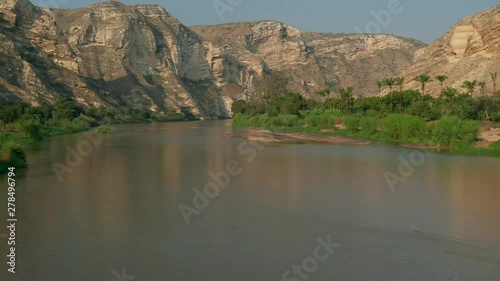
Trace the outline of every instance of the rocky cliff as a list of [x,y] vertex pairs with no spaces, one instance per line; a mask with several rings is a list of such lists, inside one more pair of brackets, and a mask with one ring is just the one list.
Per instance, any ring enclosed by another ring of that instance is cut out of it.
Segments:
[[[420,50],[415,53],[415,60],[412,65],[403,71],[402,76],[406,77],[409,82],[405,87],[408,88],[419,88],[418,83],[411,81],[417,76],[422,73],[427,73],[432,77],[439,75],[447,75],[449,78],[445,86],[452,86],[459,89],[463,82],[468,80],[484,81],[488,83],[485,89],[486,93],[491,94],[493,91],[493,83],[491,83],[490,73],[495,72],[500,73],[500,5],[497,6],[476,15],[462,19],[456,25],[451,28],[449,32],[429,46]],[[436,96],[440,93],[440,84],[435,82],[428,85],[429,93]],[[476,95],[480,92],[476,90]]]
[[28,0],[3,0],[0,5],[0,102],[9,102],[22,100],[35,104],[54,101],[60,97],[71,96],[84,105],[143,108],[159,111],[185,109],[204,117],[228,116],[230,106],[235,99],[248,97],[254,90],[256,81],[277,72],[288,78],[292,89],[311,97],[329,81],[342,85],[352,85],[365,94],[375,93],[374,80],[396,74],[411,63],[414,51],[424,45],[417,41],[386,35],[338,35],[305,33],[288,25],[272,21],[188,28],[175,19],[160,6],[154,5],[127,6],[115,1],[93,5],[86,8],[70,10],[44,9],[33,6]]
[[375,81],[396,75],[403,69],[412,63],[414,51],[426,45],[419,41],[388,35],[342,34],[303,33],[296,28],[286,24],[272,21],[241,23],[212,26],[197,26],[191,28],[206,41],[221,47],[224,57],[218,57],[212,68],[216,76],[219,86],[231,84],[237,85],[245,91],[253,91],[254,79],[260,79],[270,73],[277,72],[289,79],[289,87],[293,90],[314,98],[317,91],[324,88],[327,83],[334,83],[340,87],[355,86],[357,94],[372,95],[379,94]]

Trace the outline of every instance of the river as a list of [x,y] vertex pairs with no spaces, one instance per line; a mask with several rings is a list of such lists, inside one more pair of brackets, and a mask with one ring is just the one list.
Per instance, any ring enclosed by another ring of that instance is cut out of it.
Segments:
[[[279,280],[357,281],[368,280],[434,281],[453,280],[500,281],[500,158],[430,154],[381,143],[358,147],[315,144],[258,144],[224,136],[232,129],[230,121],[208,121],[202,122],[120,125],[110,134],[92,144],[84,133],[47,139],[28,150],[30,169],[16,172],[17,195],[16,208],[16,274],[7,273],[7,239],[0,237],[0,280],[129,281],[183,281],[218,280],[222,281]],[[90,149],[71,163],[67,162],[68,150],[84,151],[85,144],[91,144]],[[7,180],[3,175],[0,202],[7,202]],[[6,208],[1,208],[0,219],[6,225]],[[400,181],[390,184],[387,179],[388,174]],[[208,197],[200,195],[209,184]]]

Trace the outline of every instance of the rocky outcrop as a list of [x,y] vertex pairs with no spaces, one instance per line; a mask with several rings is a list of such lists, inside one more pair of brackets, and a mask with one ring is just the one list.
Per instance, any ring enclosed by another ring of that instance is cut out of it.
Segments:
[[0,89],[3,101],[22,100],[35,104],[43,102],[53,102],[60,96],[73,96],[82,104],[99,106],[145,108],[156,111],[177,110],[191,110],[194,114],[207,117],[228,116],[227,106],[221,93],[212,82],[212,71],[207,58],[208,53],[204,43],[196,34],[176,20],[159,5],[147,5],[127,6],[115,1],[93,5],[87,8],[71,10],[51,10],[34,7],[28,0],[10,0],[6,3],[1,2],[1,42],[0,63],[7,67],[0,70]]
[[[250,96],[254,91],[258,81],[276,72],[288,79],[290,88],[308,97],[318,98],[315,93],[327,84],[341,87],[354,86],[356,95],[369,96],[379,94],[375,81],[404,74],[408,82],[405,88],[418,88],[418,83],[410,81],[421,72],[428,72],[432,75],[447,74],[457,87],[465,80],[486,80],[489,72],[499,70],[499,6],[478,15],[464,19],[442,38],[428,47],[419,41],[390,35],[338,34],[303,33],[295,27],[275,21],[254,22],[206,26],[186,27],[158,5],[142,5],[128,6],[115,1],[96,4],[86,8],[68,10],[44,9],[33,6],[28,0],[3,0],[0,4],[0,102],[25,101],[32,103],[53,102],[61,96],[73,96],[82,104],[120,108],[127,107],[150,109],[155,111],[188,110],[202,117],[213,118],[228,115],[233,100]],[[432,93],[436,93],[438,85],[428,85]]]
[[[226,73],[223,79],[219,79],[220,85],[237,85],[244,93],[253,91],[254,81],[276,71],[288,78],[291,90],[297,91],[308,97],[317,98],[316,92],[324,88],[326,84],[333,83],[341,87],[354,86],[357,93],[369,96],[378,94],[378,89],[375,82],[383,78],[399,74],[402,69],[410,65],[413,59],[413,53],[418,49],[425,46],[422,42],[390,35],[365,35],[361,34],[343,35],[312,33],[302,33],[296,28],[286,24],[273,21],[227,24],[214,26],[196,26],[191,28],[205,40],[224,47],[226,57],[218,65],[216,73]],[[225,72],[221,69],[239,69],[239,71]]]
[[[386,75],[391,75],[410,63],[414,51],[423,44],[418,42],[387,35],[352,35],[302,34],[297,28],[273,21],[187,28],[158,5],[144,5],[128,6],[115,1],[96,4],[87,8],[68,10],[44,9],[33,6],[28,0],[5,0],[0,3],[0,102],[24,101],[32,103],[53,102],[61,96],[72,96],[85,105],[143,108],[155,111],[188,110],[197,115],[210,118],[229,115],[230,106],[234,100],[248,97],[254,90],[257,82],[276,71],[290,79],[289,86],[294,90],[311,97],[328,82],[356,86],[360,92],[374,94],[374,81]],[[392,64],[385,60],[392,57]]]
[[[431,45],[416,52],[414,64],[403,71],[403,76],[405,76],[409,82],[405,88],[419,88],[418,82],[411,81],[421,73],[427,73],[432,77],[439,75],[446,75],[450,78],[445,85],[459,88],[465,80],[471,81],[475,80],[489,82],[484,91],[488,94],[492,93],[493,87],[491,82],[490,73],[495,72],[500,72],[500,4],[479,14],[469,17],[463,19],[450,29],[450,31]],[[427,87],[430,90],[427,92],[435,96],[440,94],[440,87],[439,83],[429,83]]]

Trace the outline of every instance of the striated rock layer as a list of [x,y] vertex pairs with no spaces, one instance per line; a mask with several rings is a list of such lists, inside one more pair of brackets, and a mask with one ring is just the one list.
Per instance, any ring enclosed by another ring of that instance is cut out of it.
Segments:
[[409,65],[413,58],[413,52],[424,44],[416,41],[387,35],[338,35],[306,33],[288,25],[272,21],[189,28],[183,25],[158,5],[145,5],[127,6],[116,1],[96,4],[86,8],[69,10],[37,8],[27,0],[4,0],[0,4],[0,102],[25,101],[34,104],[53,101],[64,96],[71,96],[84,105],[141,108],[157,111],[174,110],[188,110],[201,117],[214,118],[228,115],[233,100],[247,97],[253,93],[257,81],[277,72],[288,78],[292,89],[311,97],[329,81],[343,86],[352,85],[365,94],[376,94],[375,81],[384,77],[397,74],[401,68]]
[[[355,86],[356,95],[371,96],[379,93],[374,81],[403,74],[409,81],[420,73],[430,71],[431,75],[446,74],[459,85],[464,80],[486,80],[488,72],[499,70],[499,6],[478,15],[464,19],[442,38],[429,47],[419,41],[390,35],[334,34],[305,33],[287,24],[271,21],[190,27],[184,26],[158,5],[144,5],[128,6],[115,1],[96,4],[86,8],[67,10],[37,8],[27,0],[2,0],[0,4],[0,102],[25,101],[32,103],[53,102],[59,97],[72,96],[82,104],[120,108],[127,107],[149,109],[156,111],[186,110],[205,118],[227,117],[233,100],[246,98],[252,94],[258,81],[276,72],[288,78],[290,88],[308,97],[317,97],[316,91],[332,83],[342,87]],[[414,82],[408,82],[406,88],[419,88]],[[435,82],[430,88],[434,94],[438,86]]]
[[279,73],[289,79],[289,88],[309,97],[317,98],[316,92],[332,82],[340,87],[354,86],[357,93],[365,96],[378,94],[376,81],[399,74],[402,69],[412,64],[414,51],[426,45],[419,41],[390,35],[340,34],[301,33],[297,28],[281,23],[272,21],[240,23],[211,26],[196,26],[191,28],[205,40],[222,47],[226,56],[213,66],[214,73],[219,86],[235,84],[245,91],[252,91],[255,80],[274,72]]
[[196,115],[209,117],[228,116],[227,105],[219,90],[212,82],[212,72],[207,57],[208,52],[204,43],[198,36],[167,13],[161,6],[153,5],[126,6],[118,2],[100,3],[87,8],[71,10],[51,10],[34,7],[26,0],[9,1],[0,5],[1,17],[0,82],[1,100],[6,101],[23,100],[35,104],[45,101],[52,102],[62,96],[73,96],[82,104],[99,106],[144,108],[156,111],[189,109]]
[[[450,29],[450,31],[431,45],[416,52],[413,65],[404,70],[402,75],[406,77],[409,82],[406,86],[408,88],[418,88],[418,82],[411,82],[415,77],[422,73],[428,73],[432,77],[439,75],[447,75],[449,78],[445,86],[451,86],[459,88],[464,81],[484,81],[488,83],[485,89],[486,94],[493,94],[493,84],[490,77],[490,73],[495,72],[500,73],[500,5],[497,6],[476,15],[469,17],[463,19]],[[428,84],[429,93],[433,95],[439,95],[440,91],[440,84],[435,82]],[[476,94],[479,94],[479,90],[476,90]]]

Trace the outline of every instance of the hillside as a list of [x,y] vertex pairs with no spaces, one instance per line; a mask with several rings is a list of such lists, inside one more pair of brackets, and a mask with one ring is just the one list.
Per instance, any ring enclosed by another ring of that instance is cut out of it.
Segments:
[[[500,71],[500,5],[480,14],[462,20],[444,36],[429,46],[417,40],[382,34],[336,34],[304,33],[290,25],[274,21],[253,22],[205,26],[186,27],[159,5],[142,5],[128,6],[115,1],[96,4],[82,9],[44,9],[34,6],[27,0],[5,0],[0,3],[0,103],[24,101],[34,104],[54,101],[63,96],[74,97],[80,104],[118,108],[128,107],[158,111],[189,111],[203,118],[228,117],[234,100],[251,97],[259,80],[278,74],[289,79],[289,87],[307,97],[318,98],[316,93],[328,84],[343,87],[354,86],[357,95],[369,96],[380,94],[375,82],[384,78],[403,75],[407,80],[406,88],[418,88],[418,83],[410,81],[420,73],[428,72],[432,75],[447,74],[454,86],[459,87],[464,80],[487,80],[490,72]],[[438,94],[437,82],[428,86],[433,94]]]
[[[410,81],[422,73],[428,73],[432,77],[443,74],[450,77],[445,86],[452,86],[459,89],[463,82],[468,80],[471,81],[475,80],[488,82],[484,92],[490,95],[493,91],[493,84],[489,73],[496,72],[500,73],[500,5],[497,6],[476,15],[462,19],[455,25],[442,37],[437,40],[431,45],[416,52],[414,64],[402,71],[402,76],[406,77],[409,82],[405,87],[408,88],[419,88],[418,83]],[[427,86],[429,93],[435,96],[439,94],[440,90],[440,83],[431,83]],[[476,95],[480,92],[476,90]]]
[[[412,64],[414,51],[426,45],[416,40],[402,38],[390,35],[340,34],[302,33],[299,29],[283,23],[272,21],[227,24],[212,26],[196,26],[191,28],[205,40],[224,48],[225,58],[214,63],[221,69],[218,73],[224,73],[217,81],[222,84],[234,82],[245,85],[245,81],[239,81],[239,77],[261,77],[268,73],[279,72],[290,80],[289,87],[293,90],[314,98],[317,91],[324,88],[327,83],[332,82],[342,87],[354,85],[357,92],[366,95],[374,95],[379,93],[375,82],[388,76],[396,75],[404,68]],[[234,71],[239,68],[247,69],[243,75]]]
[[0,51],[0,84],[3,101],[23,100],[35,104],[43,102],[54,102],[58,97],[69,96],[76,98],[81,104],[101,106],[141,108],[156,111],[187,109],[198,115],[207,117],[228,116],[227,107],[220,92],[212,82],[212,75],[204,43],[196,34],[176,20],[161,7],[156,5],[145,5],[127,6],[115,1],[93,5],[87,8],[71,10],[51,10],[34,7],[28,0],[9,0],[0,4],[1,18],[0,39],[2,43]]
[[375,80],[388,75],[393,75],[411,63],[413,53],[422,43],[386,35],[351,35],[303,34],[296,28],[274,21],[189,28],[183,25],[159,5],[144,5],[128,6],[115,1],[72,10],[44,9],[33,6],[28,0],[5,0],[0,5],[0,89],[2,102],[24,101],[34,104],[53,101],[64,96],[75,97],[81,104],[121,108],[125,107],[149,109],[156,111],[173,111],[188,110],[200,116],[210,118],[228,115],[233,100],[251,95],[257,81],[277,71],[288,78],[292,89],[311,97],[328,82],[335,82],[340,85],[356,85],[360,92],[373,93]]

